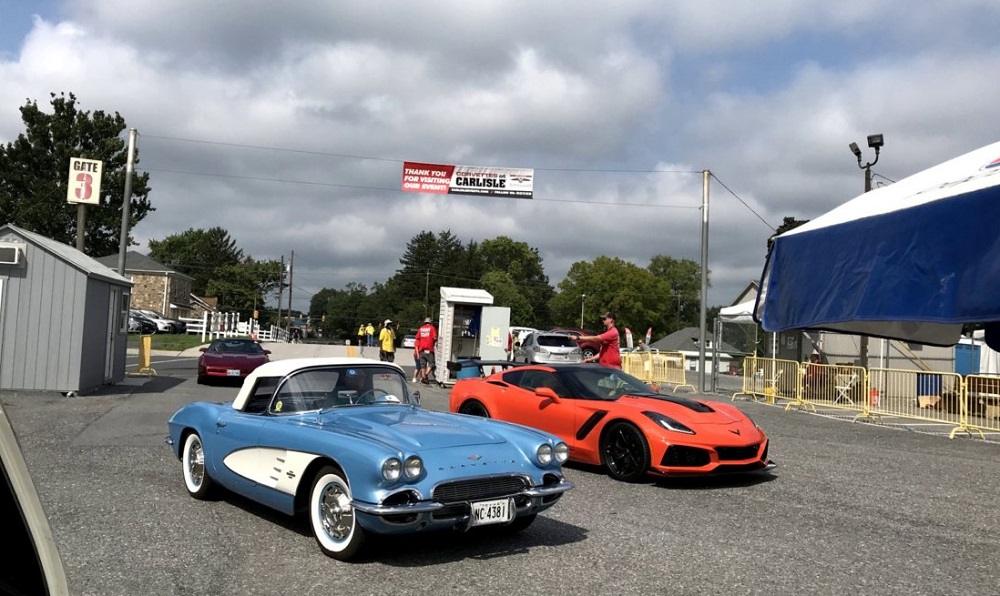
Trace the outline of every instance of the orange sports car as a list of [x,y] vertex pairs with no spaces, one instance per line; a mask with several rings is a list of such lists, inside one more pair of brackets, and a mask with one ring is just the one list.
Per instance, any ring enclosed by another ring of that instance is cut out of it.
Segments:
[[568,443],[572,461],[602,466],[613,479],[630,482],[639,481],[647,475],[683,476],[770,470],[775,466],[768,458],[768,436],[743,411],[728,403],[661,394],[642,381],[618,369],[595,365],[556,364],[524,366],[499,370],[487,376],[457,380],[450,394],[450,411],[493,418],[530,426],[555,434]]

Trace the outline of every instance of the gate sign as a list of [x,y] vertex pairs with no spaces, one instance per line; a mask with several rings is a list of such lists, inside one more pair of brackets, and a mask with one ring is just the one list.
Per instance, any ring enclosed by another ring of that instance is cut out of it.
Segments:
[[93,160],[74,157],[70,159],[68,183],[67,188],[67,203],[81,203],[95,205],[99,205],[100,197],[103,162],[99,160]]

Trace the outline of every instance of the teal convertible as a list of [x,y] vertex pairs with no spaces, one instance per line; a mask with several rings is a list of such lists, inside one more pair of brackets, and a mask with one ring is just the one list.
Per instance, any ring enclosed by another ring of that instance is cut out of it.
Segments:
[[541,512],[555,504],[572,485],[563,478],[562,467],[568,456],[568,447],[559,437],[522,426],[478,417],[428,411],[419,407],[419,393],[411,391],[399,365],[358,358],[312,358],[275,361],[263,364],[247,376],[234,401],[221,403],[195,402],[182,407],[169,419],[167,442],[182,463],[183,482],[191,497],[204,500],[221,487],[289,515],[305,513],[320,550],[334,559],[349,560],[358,555],[369,533],[394,534],[452,528],[463,529],[492,525],[518,531],[528,527]]

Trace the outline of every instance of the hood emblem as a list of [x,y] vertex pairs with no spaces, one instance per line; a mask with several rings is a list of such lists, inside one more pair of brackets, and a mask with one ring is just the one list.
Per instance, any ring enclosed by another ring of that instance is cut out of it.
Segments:
[[478,461],[483,456],[479,455],[470,455],[469,454],[468,459],[475,461]]
[[738,435],[742,434],[741,433],[739,429],[729,429],[731,433]]

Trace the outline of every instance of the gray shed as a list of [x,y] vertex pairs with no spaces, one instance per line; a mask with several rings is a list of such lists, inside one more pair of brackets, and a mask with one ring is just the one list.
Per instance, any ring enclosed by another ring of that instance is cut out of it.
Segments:
[[91,392],[102,385],[119,382],[125,377],[129,298],[132,282],[71,246],[9,224],[0,228],[0,389],[45,390],[74,394]]

